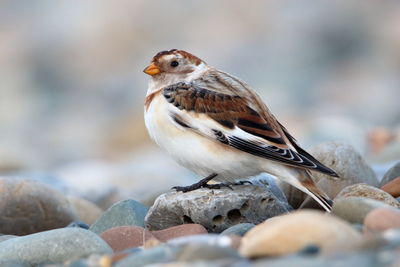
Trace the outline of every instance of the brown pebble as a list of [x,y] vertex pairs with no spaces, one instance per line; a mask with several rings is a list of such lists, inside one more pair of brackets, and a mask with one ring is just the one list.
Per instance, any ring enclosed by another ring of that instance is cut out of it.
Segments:
[[377,208],[368,213],[364,221],[364,225],[367,230],[374,231],[382,231],[393,228],[400,228],[400,210],[392,208]]
[[121,251],[130,248],[136,247],[143,246],[147,240],[155,238],[151,232],[141,227],[133,226],[123,226],[119,227],[112,228],[104,232],[100,235],[102,239],[106,241],[115,252]]
[[381,191],[382,190],[388,193],[394,197],[396,197],[394,198],[400,197],[400,177],[397,177],[381,187]]
[[175,226],[165,229],[156,231],[151,231],[152,234],[159,240],[163,242],[164,242],[173,238],[175,238],[185,236],[203,234],[207,234],[208,232],[207,231],[202,225],[198,224],[185,224],[181,225]]

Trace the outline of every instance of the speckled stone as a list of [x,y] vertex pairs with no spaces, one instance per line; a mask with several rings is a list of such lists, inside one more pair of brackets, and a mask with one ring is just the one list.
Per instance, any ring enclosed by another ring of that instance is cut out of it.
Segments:
[[335,200],[336,200],[343,197],[361,197],[368,198],[383,202],[387,204],[395,207],[399,207],[399,205],[398,201],[389,194],[375,187],[362,183],[358,184],[351,185],[345,188],[336,196]]

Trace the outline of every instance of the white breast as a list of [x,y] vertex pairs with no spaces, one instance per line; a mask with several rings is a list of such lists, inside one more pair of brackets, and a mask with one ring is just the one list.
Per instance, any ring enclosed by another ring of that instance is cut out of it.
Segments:
[[145,123],[150,136],[160,147],[164,149],[181,165],[202,176],[206,176],[212,173],[219,173],[218,180],[225,181],[231,181],[260,173],[260,163],[258,159],[251,155],[223,145],[218,142],[206,137],[202,136],[194,131],[183,127],[174,122],[170,114],[171,110],[176,108],[168,103],[162,95],[158,93],[145,111]]

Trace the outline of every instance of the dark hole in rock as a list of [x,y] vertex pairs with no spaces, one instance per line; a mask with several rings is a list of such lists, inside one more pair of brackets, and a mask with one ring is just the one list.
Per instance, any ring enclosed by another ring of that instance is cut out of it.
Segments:
[[222,223],[224,219],[223,216],[219,215],[217,215],[213,217],[212,221],[216,224],[220,224]]
[[232,209],[234,210],[230,210],[227,215],[229,220],[233,223],[235,224],[239,223],[242,217],[242,215],[240,211],[241,210],[236,209]]
[[186,215],[185,216],[184,214],[183,219],[184,224],[190,224],[194,223],[190,217]]
[[248,209],[249,207],[248,201],[245,201],[242,205],[240,209],[240,211],[244,211]]
[[274,201],[274,199],[270,198],[262,198],[261,200],[261,204],[266,204],[270,203]]

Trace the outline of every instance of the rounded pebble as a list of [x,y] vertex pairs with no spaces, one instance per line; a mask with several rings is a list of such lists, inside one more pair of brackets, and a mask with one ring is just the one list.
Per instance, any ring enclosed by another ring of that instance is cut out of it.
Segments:
[[23,263],[28,263],[32,265],[44,264],[49,262],[56,263],[62,263],[68,260],[72,260],[82,258],[94,254],[101,254],[112,253],[112,249],[108,245],[108,244],[97,235],[90,231],[78,228],[62,228],[10,239],[0,243],[0,263],[14,260]]
[[383,231],[394,228],[400,228],[400,210],[392,208],[377,208],[368,213],[369,214],[365,217],[364,224],[365,228],[369,230],[376,231]]
[[357,243],[361,238],[361,234],[344,221],[323,212],[311,210],[299,210],[286,215],[274,217],[256,226],[246,233],[242,239],[241,245],[239,250],[241,255],[252,258],[256,257],[275,256],[280,256],[291,253],[297,252],[311,244],[315,245],[321,248],[321,252],[330,253],[343,250]]

